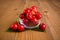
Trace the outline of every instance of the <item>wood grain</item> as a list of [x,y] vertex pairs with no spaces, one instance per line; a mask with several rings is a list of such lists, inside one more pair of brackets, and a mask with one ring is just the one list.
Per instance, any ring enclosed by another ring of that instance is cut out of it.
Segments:
[[[59,40],[60,39],[60,31],[59,30],[60,30],[60,21],[59,21],[60,20],[59,17],[60,17],[60,14],[59,13],[60,13],[59,5],[56,3],[56,1],[53,0],[53,1],[52,0],[51,1],[50,0],[0,0],[0,40]],[[43,22],[46,23],[47,27],[46,27],[46,32],[36,31],[35,30],[28,30],[23,32],[7,32],[7,30],[12,23],[15,22],[18,17],[19,14],[22,13],[25,8],[30,7],[34,5],[37,6],[38,8],[37,10],[42,13],[43,16],[42,15],[41,24]],[[57,5],[58,5],[58,8],[57,8]],[[54,1],[55,3],[52,2]],[[53,6],[54,8],[52,8]],[[56,3],[56,5],[55,4]],[[53,4],[52,3],[53,3]]]

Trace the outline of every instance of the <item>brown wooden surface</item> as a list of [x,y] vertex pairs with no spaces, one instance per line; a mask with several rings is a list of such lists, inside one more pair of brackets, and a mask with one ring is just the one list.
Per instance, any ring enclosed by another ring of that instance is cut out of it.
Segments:
[[[60,4],[59,6],[60,2],[59,0],[0,0],[0,40],[60,40]],[[21,13],[22,13],[25,8],[33,6],[34,5],[38,7],[38,11],[42,13],[43,15],[43,16],[41,20],[41,22],[47,23],[45,24],[47,25],[46,32],[41,32],[37,31],[29,30],[22,32],[8,32],[6,31],[12,23],[16,21],[16,17],[17,18],[19,17],[17,15]],[[47,10],[47,14],[46,12]]]

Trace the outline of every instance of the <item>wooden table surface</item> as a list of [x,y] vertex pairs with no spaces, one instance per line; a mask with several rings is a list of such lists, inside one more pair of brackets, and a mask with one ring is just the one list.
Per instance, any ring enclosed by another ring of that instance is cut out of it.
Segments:
[[[0,0],[0,40],[60,40],[60,20],[59,22],[60,18],[59,20],[60,16],[60,8],[59,10],[60,6],[59,7],[60,2],[58,1],[56,1],[52,0],[54,1],[50,0]],[[19,17],[17,15],[21,13],[22,13],[25,8],[33,6],[34,5],[38,7],[38,11],[41,12],[43,16],[41,20],[41,24],[42,22],[46,23],[47,27],[46,28],[46,32],[36,31],[32,30],[28,30],[23,32],[8,32],[6,31],[12,23],[16,21],[16,17],[17,18]]]

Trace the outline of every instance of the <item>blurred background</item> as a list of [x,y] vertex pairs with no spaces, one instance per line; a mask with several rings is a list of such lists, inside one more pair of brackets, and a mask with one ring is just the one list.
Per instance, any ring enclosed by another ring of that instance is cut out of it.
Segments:
[[[0,0],[0,40],[60,40],[60,0]],[[42,13],[43,15],[43,17],[41,21],[46,23],[47,24],[46,33],[33,31],[29,30],[25,32],[6,32],[6,31],[11,24],[16,21],[16,18],[18,18],[18,15],[23,12],[23,11],[25,8],[33,6],[34,5],[38,7],[38,11]],[[35,35],[35,33],[36,33],[36,34]]]

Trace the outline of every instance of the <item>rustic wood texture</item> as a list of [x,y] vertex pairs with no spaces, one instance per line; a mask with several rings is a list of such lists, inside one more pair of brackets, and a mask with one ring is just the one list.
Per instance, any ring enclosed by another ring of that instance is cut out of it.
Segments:
[[[60,40],[60,4],[59,6],[60,2],[59,0],[0,0],[0,40]],[[7,30],[12,23],[15,22],[18,17],[19,14],[22,13],[25,8],[33,6],[34,5],[38,7],[38,11],[42,13],[43,17],[42,16],[41,22],[47,23],[45,24],[47,25],[46,32],[36,31],[32,30],[28,30],[23,32],[7,32]]]

